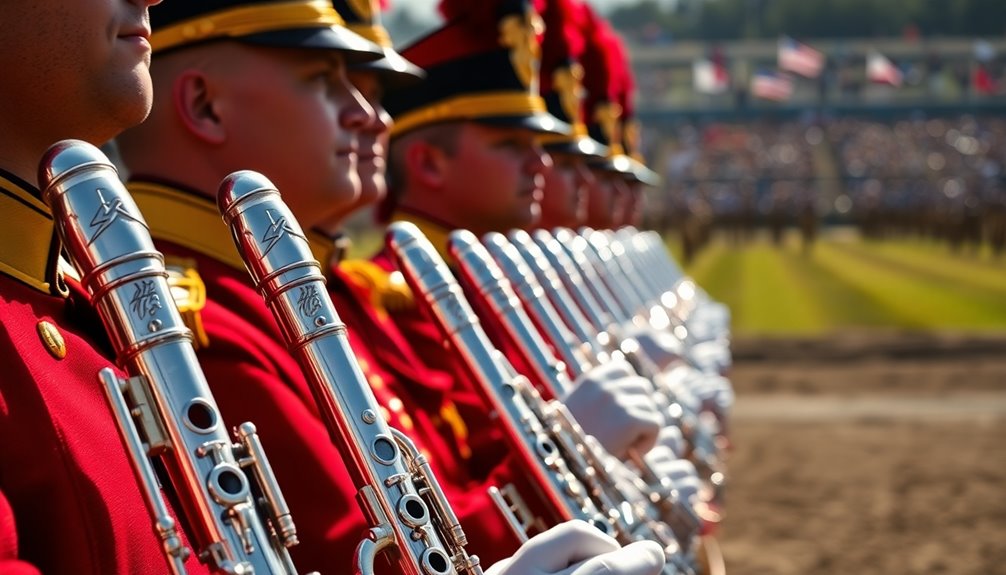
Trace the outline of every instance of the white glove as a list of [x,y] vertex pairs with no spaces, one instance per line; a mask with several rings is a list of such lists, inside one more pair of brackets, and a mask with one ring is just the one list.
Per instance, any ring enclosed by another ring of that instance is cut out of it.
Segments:
[[687,358],[689,362],[694,365],[702,371],[715,374],[722,374],[727,373],[732,365],[732,358],[728,343],[717,340],[696,343],[687,348]]
[[661,371],[667,369],[674,364],[683,362],[687,351],[683,343],[672,333],[663,330],[659,331],[646,326],[632,326],[620,335],[624,338],[631,338],[636,341],[642,354]]
[[706,373],[705,377],[696,379],[692,382],[691,389],[694,394],[702,403],[702,409],[710,411],[718,415],[724,415],[728,413],[733,405],[735,398],[731,382],[727,378]]
[[658,543],[647,541],[638,542],[622,547],[615,540],[582,521],[571,521],[556,526],[524,543],[512,557],[496,563],[485,571],[486,575],[658,575],[664,564],[664,555]]
[[693,503],[702,485],[693,462],[681,459],[666,447],[659,445],[644,456],[646,461],[658,476],[668,478],[671,484],[678,492],[681,499],[689,504]]
[[692,412],[697,412],[701,407],[701,400],[694,395],[691,388],[691,382],[697,378],[702,378],[703,374],[691,367],[684,365],[680,365],[664,371],[654,378],[661,389],[667,389],[677,402]]
[[675,456],[680,458],[686,453],[687,447],[687,443],[680,428],[676,426],[664,426],[658,435],[657,442],[654,449],[662,448],[668,450]]
[[655,443],[663,421],[652,397],[652,385],[647,380],[632,374],[632,368],[625,361],[613,361],[593,368],[577,379],[573,391],[566,396],[563,401],[585,432],[596,437],[606,451],[624,461],[629,449],[635,449],[641,453],[647,452]]

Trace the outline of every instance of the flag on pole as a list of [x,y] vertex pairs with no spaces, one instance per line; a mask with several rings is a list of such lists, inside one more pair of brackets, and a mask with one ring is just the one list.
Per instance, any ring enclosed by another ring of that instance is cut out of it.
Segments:
[[751,81],[750,90],[752,96],[763,99],[775,101],[787,101],[792,96],[793,88],[793,82],[791,77],[784,73],[765,70],[761,70],[754,74]]
[[972,76],[972,85],[976,93],[985,95],[994,94],[997,90],[996,84],[984,63],[978,63]]
[[897,87],[901,86],[903,82],[903,75],[900,69],[896,66],[888,58],[876,51],[872,50],[867,54],[866,65],[866,74],[868,81],[875,83],[886,84]]
[[720,94],[724,93],[729,89],[730,83],[730,77],[725,67],[722,62],[718,62],[705,58],[701,58],[693,61],[693,83],[695,91],[702,94]]
[[820,52],[787,36],[782,36],[778,43],[778,51],[777,56],[779,69],[796,73],[808,78],[814,78],[819,76],[824,66],[824,55]]

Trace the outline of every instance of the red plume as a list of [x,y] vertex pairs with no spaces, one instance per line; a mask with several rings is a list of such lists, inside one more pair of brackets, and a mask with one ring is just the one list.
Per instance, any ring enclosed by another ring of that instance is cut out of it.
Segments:
[[610,64],[609,51],[609,29],[607,24],[586,2],[580,5],[582,24],[582,32],[585,44],[581,62],[584,69],[584,75],[583,86],[587,92],[587,96],[584,101],[584,118],[589,122],[592,117],[592,111],[599,102],[613,101],[613,71]]
[[632,117],[634,110],[634,102],[632,101],[635,89],[635,81],[624,40],[612,29],[609,41],[609,56],[610,64],[614,70],[613,89],[615,100],[622,108],[623,118],[627,120]]
[[542,44],[541,71],[541,92],[548,92],[551,88],[552,72],[556,69],[579,61],[584,51],[585,42],[581,29],[580,7],[572,0],[549,0],[541,13],[545,28]]

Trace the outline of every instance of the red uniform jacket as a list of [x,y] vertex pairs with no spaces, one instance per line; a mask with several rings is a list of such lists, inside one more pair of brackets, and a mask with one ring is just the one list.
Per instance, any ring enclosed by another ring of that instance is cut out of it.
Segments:
[[[154,184],[135,182],[129,186],[149,225],[158,247],[170,258],[190,260],[205,284],[207,304],[200,314],[208,345],[199,350],[200,361],[225,419],[233,424],[247,420],[255,423],[296,522],[301,543],[291,551],[301,571],[317,569],[325,573],[349,572],[355,547],[367,525],[355,501],[356,489],[320,417],[306,381],[295,359],[288,352],[269,310],[253,286],[213,202],[193,193]],[[408,433],[430,457],[442,485],[469,536],[470,550],[487,562],[512,554],[518,545],[484,493],[495,477],[473,477],[457,461],[466,448],[443,417],[445,404],[438,389],[446,386],[445,375],[423,370],[430,392],[409,393],[398,384],[397,374],[373,355],[386,351],[372,347],[356,334],[359,314],[352,312],[352,289],[338,273],[331,281],[338,311],[350,330],[350,342],[390,424]],[[314,237],[312,246],[319,261],[326,261],[333,245],[331,240]]]
[[[4,561],[14,555],[48,575],[165,573],[169,572],[112,415],[97,378],[99,370],[111,364],[98,350],[88,334],[101,334],[101,326],[90,321],[85,298],[53,295],[52,283],[57,279],[52,217],[31,185],[0,171],[0,285],[0,489],[10,506],[0,505],[0,572],[9,566]],[[192,572],[206,572],[193,557],[187,563]],[[11,537],[11,510],[16,528],[16,538]]]
[[0,572],[9,575],[39,575],[38,571],[28,563],[18,560],[18,547],[16,527],[14,523],[13,513],[8,502],[1,491],[0,494]]

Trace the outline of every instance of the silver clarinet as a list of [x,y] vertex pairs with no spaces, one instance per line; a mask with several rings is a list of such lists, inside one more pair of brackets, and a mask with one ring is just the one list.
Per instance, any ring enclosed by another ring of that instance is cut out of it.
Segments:
[[[449,249],[457,264],[461,281],[469,286],[487,306],[487,312],[497,320],[518,351],[533,371],[539,384],[560,400],[572,389],[573,383],[565,372],[566,365],[553,356],[549,344],[563,356],[574,356],[578,346],[559,319],[543,290],[512,245],[499,233],[486,234],[484,246],[470,231],[454,231],[449,237]],[[628,481],[620,481],[608,468],[616,463],[600,445],[590,445],[580,425],[563,409],[565,420],[559,419],[561,429],[572,438],[575,445],[595,472],[583,481],[593,489],[604,490],[626,515],[633,519],[629,523],[643,526],[635,535],[655,539],[662,543],[668,531],[658,523],[663,520],[674,534],[680,547],[687,551],[698,532],[699,520],[689,505],[679,500],[678,493],[669,482],[659,477],[642,455],[630,449],[629,457],[640,471],[642,480],[630,485]],[[579,378],[588,368],[587,364],[577,363],[568,367],[572,375]],[[534,297],[532,317],[524,308],[523,303]],[[523,298],[517,298],[516,290],[521,290]],[[546,343],[544,333],[553,334]],[[554,365],[561,365],[563,370],[553,369]]]
[[[489,274],[479,274],[478,269],[492,269],[497,263],[505,279],[511,280],[513,287],[521,296],[521,300],[527,307],[528,320],[520,320],[521,311],[497,312],[497,317],[518,316],[508,321],[516,323],[531,321],[540,328],[551,346],[563,357],[579,357],[578,351],[584,347],[562,321],[560,315],[552,305],[546,292],[515,246],[500,233],[489,233],[484,238],[485,250],[495,261],[481,262],[478,268],[471,266],[471,270],[462,272],[463,277],[471,276],[473,280],[484,282],[480,292],[490,290],[489,283],[494,281]],[[699,520],[688,503],[680,500],[674,488],[666,478],[661,478],[641,455],[633,451],[629,455],[646,484],[642,492],[659,511],[661,517],[672,529],[677,536],[683,550],[687,552],[699,527]],[[598,365],[604,361],[588,354],[586,361],[569,364],[570,375],[575,378],[581,376],[592,365]],[[519,348],[523,354],[525,348],[536,343],[526,338]],[[465,260],[477,262],[472,249],[472,255]],[[547,346],[544,351],[534,354],[548,356]],[[459,265],[464,269],[465,265],[459,257]],[[528,356],[527,361],[534,361],[534,356]],[[517,331],[508,327],[506,331]],[[655,395],[661,392],[654,390]]]
[[[480,385],[479,390],[500,419],[518,453],[527,453],[525,460],[528,471],[540,481],[561,477],[553,472],[560,464],[566,471],[565,483],[586,491],[587,498],[579,497],[572,500],[560,490],[551,497],[551,504],[575,513],[590,510],[594,517],[599,509],[608,522],[598,525],[624,543],[647,538],[662,543],[667,559],[664,573],[687,573],[675,535],[645,515],[644,510],[633,504],[610,473],[599,446],[589,445],[583,431],[561,403],[544,400],[526,378],[517,374],[507,359],[492,346],[456,280],[428,240],[412,224],[396,223],[389,228],[388,239],[407,281]],[[464,263],[461,268],[478,276],[469,278],[496,314],[511,315],[521,304],[497,266],[493,265],[487,253],[471,232],[458,231],[451,234],[450,250]],[[564,375],[565,366],[549,352],[534,327],[523,321],[520,329],[540,346],[532,364],[542,362],[535,370],[550,382],[551,391],[566,392],[559,387],[571,385]],[[548,452],[549,464],[534,448],[546,440],[554,451]],[[519,337],[521,348],[530,344]]]
[[194,353],[191,333],[184,324],[170,294],[162,255],[155,250],[145,221],[119,179],[115,169],[100,150],[84,142],[69,140],[53,145],[44,156],[38,173],[44,200],[51,207],[60,237],[109,335],[118,363],[131,376],[124,380],[107,367],[98,374],[109,401],[172,573],[186,574],[185,561],[190,554],[161,495],[157,477],[148,458],[161,458],[177,497],[199,559],[218,574],[296,574],[286,548],[298,543],[295,526],[252,424],[245,422],[236,429],[237,443],[232,442]]
[[290,352],[297,359],[307,379],[332,440],[339,449],[358,490],[357,499],[372,526],[356,549],[355,574],[372,575],[377,553],[395,548],[399,570],[406,575],[482,575],[479,559],[466,553],[467,539],[428,462],[406,435],[388,425],[380,414],[379,405],[349,345],[346,329],[328,295],[321,266],[313,257],[302,229],[272,183],[259,173],[244,171],[229,175],[220,186],[217,204],[257,288],[277,321]]
[[[556,516],[551,518],[510,517],[510,522],[518,537],[527,538],[527,527],[575,519],[581,519],[614,536],[618,536],[617,516],[603,514],[577,476],[573,472],[544,423],[548,416],[540,410],[544,405],[537,391],[526,377],[520,376],[501,353],[492,346],[453,275],[427,238],[411,223],[397,222],[388,227],[386,241],[405,279],[416,295],[419,303],[430,315],[475,382],[486,403],[502,422],[507,439],[539,490],[536,494]],[[504,513],[517,506],[500,495],[521,497],[508,485],[502,493],[494,492],[494,498]]]
[[[661,377],[659,369],[639,349],[638,344],[631,338],[622,338],[617,345],[639,374],[651,381],[660,393],[653,396],[660,402],[662,410],[669,423],[680,427],[688,443],[687,457],[719,488],[725,475],[714,439],[699,423],[697,415],[677,401],[671,384],[672,380],[702,375],[682,362]],[[577,278],[581,272],[592,281],[566,282],[570,294],[587,308],[601,308],[618,318],[617,307],[611,304],[619,298],[607,287],[602,264],[593,262],[590,256],[592,249],[587,241],[564,230],[558,230],[555,237],[541,229],[534,233],[534,242],[541,251],[547,254],[550,262],[561,267],[571,278]],[[536,247],[524,240],[513,242],[526,256],[527,262],[541,262],[543,258],[533,256]],[[562,290],[548,292],[551,297],[560,300],[565,298]],[[585,282],[602,297],[597,298],[582,288]],[[588,321],[597,329],[605,329],[596,323],[595,312]],[[606,328],[611,332],[617,333],[623,328],[618,325]],[[582,257],[574,257],[580,249],[588,254]],[[542,271],[535,266],[535,272],[540,275]],[[627,323],[633,320],[625,319]]]

